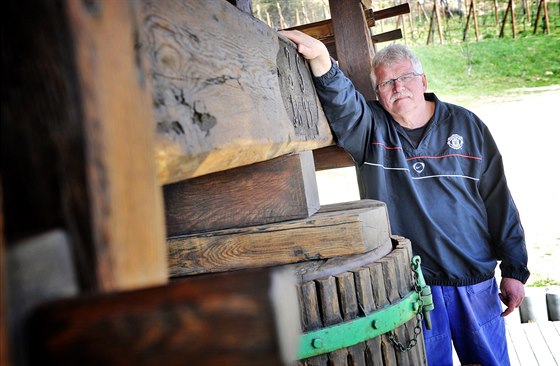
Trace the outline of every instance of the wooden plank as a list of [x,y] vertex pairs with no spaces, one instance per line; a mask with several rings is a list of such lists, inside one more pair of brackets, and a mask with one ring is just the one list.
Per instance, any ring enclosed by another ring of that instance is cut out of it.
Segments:
[[538,326],[547,345],[553,358],[557,365],[560,365],[560,349],[558,346],[560,343],[560,335],[554,327],[554,323],[560,324],[560,321],[554,322],[537,322]]
[[[382,265],[383,278],[385,283],[385,287],[387,298],[391,304],[398,302],[400,300],[399,289],[399,284],[397,272],[397,265],[395,255],[389,255],[377,261]],[[399,351],[400,350],[395,349],[395,353],[398,365],[409,365],[414,364],[410,358],[408,353]],[[408,341],[406,329],[403,325],[393,330],[393,333],[396,338],[396,340],[406,345]]]
[[295,305],[282,310],[291,313],[290,317],[283,318],[281,322],[299,324],[299,318],[292,315],[297,311],[297,296],[294,283],[282,289],[282,293],[273,290],[278,281],[289,283],[286,273],[262,271],[242,271],[225,275],[199,276],[148,289],[83,297],[51,303],[40,308],[31,320],[32,361],[44,365],[237,365],[282,365],[295,357],[296,347],[288,351],[294,352],[287,358],[283,352],[281,338],[296,339],[300,331],[281,333],[277,322],[282,305],[279,296]]
[[[385,286],[384,276],[382,264],[378,261],[367,266],[370,272],[373,295],[377,310],[384,307],[384,306],[389,304],[388,293]],[[374,358],[381,356],[384,365],[397,365],[397,360],[394,348],[389,339],[388,335],[385,334],[379,337],[380,346],[379,355],[374,354],[370,355]]]
[[177,276],[208,272],[215,272],[246,268],[279,265],[314,259],[321,259],[352,254],[364,253],[373,250],[386,243],[387,238],[390,234],[386,208],[381,202],[368,200],[338,205],[327,205],[322,207],[319,212],[309,218],[243,228],[222,230],[201,234],[168,238],[170,275]]
[[304,152],[280,157],[264,162],[211,174],[164,186],[164,194],[167,235],[173,236],[231,228],[250,226],[309,217],[319,210],[320,205],[312,152]]
[[517,325],[512,325],[507,328],[509,333],[511,337],[511,341],[516,352],[520,364],[524,366],[538,366],[538,363],[533,352],[531,348],[528,340],[525,333],[522,328],[521,324]]
[[226,2],[214,1],[167,1],[143,0],[143,28],[147,41],[141,48],[148,55],[153,71],[153,103],[157,136],[155,153],[160,183],[169,183],[266,160],[293,152],[311,150],[332,144],[332,136],[322,109],[316,95],[308,66],[290,41],[279,37],[276,31],[249,15],[239,11]]
[[[336,281],[334,277],[331,276],[324,279],[315,280],[318,286],[323,323],[325,327],[341,323],[343,319],[339,305],[339,300]],[[329,365],[334,366],[346,366],[347,362],[348,352],[346,348],[342,348],[328,353]]]
[[83,288],[108,291],[160,284],[167,281],[166,251],[161,192],[155,174],[151,89],[143,57],[137,51],[138,33],[134,2],[117,1],[104,4],[65,0],[58,2],[45,1],[11,4],[2,13],[10,14],[5,54],[2,67],[11,73],[3,86],[11,91],[2,96],[2,147],[12,152],[1,157],[10,163],[5,172],[5,196],[10,198],[7,225],[15,229],[20,237],[61,226],[70,233]]
[[313,153],[314,162],[316,171],[338,168],[353,166],[355,165],[353,160],[349,154],[345,150],[338,146],[337,145],[330,146],[314,150]]
[[[508,356],[510,360],[511,366],[522,366],[519,361],[518,354],[517,356],[517,351],[512,340],[511,334],[509,327],[506,322],[506,338],[508,350]],[[458,359],[458,358],[455,351],[454,353],[454,357]],[[515,325],[519,327],[520,324]]]
[[[357,299],[360,309],[363,311],[364,315],[368,315],[376,309],[376,305],[373,296],[371,277],[370,272],[368,268],[361,268],[354,271],[355,280],[357,292]],[[366,365],[377,366],[384,366],[381,347],[381,337],[375,337],[377,338],[370,339],[366,341],[367,348],[366,348],[365,353]]]
[[358,1],[352,0],[330,0],[329,4],[332,16],[333,28],[337,39],[336,44],[336,51],[340,67],[345,74],[354,84],[357,90],[363,94],[366,100],[376,100],[376,95],[373,87],[372,68],[371,68],[374,52],[369,29],[364,16],[361,5]]
[[[539,365],[553,365],[556,363],[549,347],[548,340],[544,338],[539,327],[538,323],[526,323],[522,325],[522,326],[534,355]],[[558,342],[554,346],[556,349],[558,346]]]
[[[357,318],[360,314],[358,307],[357,292],[353,272],[346,272],[336,276],[338,290],[340,302],[340,306],[344,322],[345,321],[349,321]],[[350,366],[357,366],[366,365],[365,357],[366,343],[361,342],[353,346],[347,347],[348,356],[347,363]]]
[[[389,31],[383,33],[379,33],[371,36],[371,41],[373,45],[380,43],[401,39],[403,36],[401,29],[397,29]],[[334,38],[328,38],[323,40],[328,50],[330,55],[336,60],[338,59],[337,51],[336,50],[336,46]]]
[[[302,312],[302,330],[305,332],[319,329],[323,327],[319,305],[319,300],[317,292],[317,288],[315,282],[311,281],[310,282],[302,283],[300,287],[300,308]],[[326,354],[322,354],[302,360],[298,361],[298,365],[303,366],[323,366],[328,364],[328,357]]]
[[[396,16],[410,13],[410,7],[408,3],[404,3],[388,8],[375,11],[372,9],[368,9],[364,10],[364,14],[368,28],[375,26],[375,21],[385,19]],[[335,34],[331,19],[321,21],[288,28],[288,30],[295,29],[299,30],[317,39],[324,40],[325,38],[334,37]]]

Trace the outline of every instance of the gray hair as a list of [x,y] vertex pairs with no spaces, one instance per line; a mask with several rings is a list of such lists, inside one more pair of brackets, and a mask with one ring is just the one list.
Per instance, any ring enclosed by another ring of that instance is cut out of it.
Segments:
[[[399,44],[393,44],[382,49],[375,54],[372,64],[373,64],[373,70],[380,66],[390,66],[398,62],[405,60],[409,60],[413,66],[414,72],[422,74],[423,70],[421,63],[417,56],[407,47]],[[375,73],[374,71],[374,79],[375,77]]]

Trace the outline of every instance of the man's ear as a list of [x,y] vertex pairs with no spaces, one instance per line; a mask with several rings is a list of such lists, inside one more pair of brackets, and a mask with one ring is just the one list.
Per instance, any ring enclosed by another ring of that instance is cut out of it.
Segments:
[[423,73],[422,76],[423,91],[425,92],[427,91],[428,83],[425,73]]

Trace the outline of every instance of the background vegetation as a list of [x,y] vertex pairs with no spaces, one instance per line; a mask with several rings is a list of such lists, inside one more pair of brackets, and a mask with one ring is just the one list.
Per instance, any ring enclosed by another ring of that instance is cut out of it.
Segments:
[[[476,41],[473,17],[466,28],[469,0],[447,0],[440,3],[442,41],[434,23],[430,32],[430,18],[433,8],[433,1],[423,1],[423,6],[410,1],[411,15],[379,21],[372,29],[372,33],[382,33],[400,27],[406,36],[395,42],[406,43],[416,52],[422,61],[429,81],[429,89],[455,101],[459,101],[527,91],[533,88],[560,85],[560,11],[558,2],[548,2],[549,32],[545,32],[542,11],[535,34],[534,29],[537,12],[538,0],[514,0],[516,26],[514,38],[510,13],[504,27],[503,37],[498,37],[508,4],[506,0],[497,0],[498,13],[496,18],[494,1],[476,1],[480,40]],[[272,26],[279,29],[330,18],[327,0],[253,0],[254,15]],[[396,5],[394,1],[373,1],[374,11]],[[386,46],[388,42],[375,45],[379,49]]]

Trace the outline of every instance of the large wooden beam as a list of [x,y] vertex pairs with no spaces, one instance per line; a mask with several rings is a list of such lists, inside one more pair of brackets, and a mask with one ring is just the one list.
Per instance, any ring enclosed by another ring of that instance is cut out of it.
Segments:
[[361,92],[367,100],[375,100],[376,96],[373,85],[372,72],[372,63],[374,52],[370,31],[362,9],[362,5],[359,0],[330,0],[329,3],[332,16],[333,27],[336,39],[336,51],[341,69],[354,84],[357,90]]
[[143,0],[143,28],[147,41],[141,47],[151,60],[154,90],[153,99],[155,121],[154,128],[157,132],[156,158],[160,183],[169,183],[270,159],[287,153],[312,150],[332,143],[331,133],[315,93],[309,69],[291,42],[278,36],[274,30],[251,16],[240,11],[224,1],[167,1]]
[[320,206],[312,151],[278,157],[271,160],[207,175],[164,186],[167,235],[173,236],[264,224],[297,219],[306,218],[318,211]]
[[299,329],[299,313],[295,283],[290,273],[279,271],[258,270],[216,275],[198,276],[173,282],[168,285],[134,291],[83,297],[49,303],[39,308],[30,321],[31,346],[28,351],[33,365],[133,365],[137,366],[212,365],[287,365],[296,357]]
[[105,291],[133,288],[164,283],[168,280],[161,189],[156,178],[151,90],[145,62],[137,47],[141,35],[133,1],[85,2],[74,0],[53,1],[43,0],[34,2],[12,2],[3,6],[2,77],[6,93],[2,93],[2,171],[6,202],[6,228],[14,236],[23,237],[35,232],[61,226],[69,232],[84,288]]
[[385,203],[377,201],[363,200],[349,203],[322,206],[318,213],[309,218],[236,229],[221,230],[202,234],[168,238],[170,274],[172,277],[199,273],[228,271],[237,269],[280,265],[315,259],[330,258],[343,255],[363,253],[374,250],[390,242],[390,230]]
[[[321,21],[292,27],[286,29],[297,29],[315,38],[322,40],[332,38],[334,38],[334,30],[331,19]],[[374,27],[376,21],[396,16],[410,13],[410,7],[408,3],[397,5],[392,7],[376,11],[369,9],[364,10],[364,14],[368,27]]]

